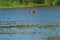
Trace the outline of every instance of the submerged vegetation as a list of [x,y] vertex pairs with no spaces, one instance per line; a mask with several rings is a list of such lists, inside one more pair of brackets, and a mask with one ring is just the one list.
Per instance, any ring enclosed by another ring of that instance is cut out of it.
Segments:
[[60,40],[60,36],[50,36],[52,37],[47,37],[47,39],[45,40]]
[[0,0],[0,8],[15,8],[26,7],[30,7],[41,6],[45,6],[45,5],[49,6],[56,5],[60,5],[60,0]]
[[6,26],[1,25],[0,28],[37,28],[35,27],[40,28],[55,28],[60,26],[60,25],[4,25]]

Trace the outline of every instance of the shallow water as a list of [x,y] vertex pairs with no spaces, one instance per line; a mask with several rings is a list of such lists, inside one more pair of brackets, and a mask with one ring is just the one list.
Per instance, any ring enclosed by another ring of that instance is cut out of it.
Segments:
[[[3,21],[15,21],[13,20],[17,21],[16,20],[20,21],[20,19],[22,23],[19,24],[30,24],[28,25],[32,24],[34,24],[38,25],[36,24],[40,25],[51,24],[60,24],[60,8],[34,8],[36,12],[34,18],[30,12],[31,10],[31,8],[24,8],[22,9],[0,9],[0,21],[2,20]],[[0,28],[0,40],[45,40],[46,37],[51,36],[59,36],[60,34],[60,26],[58,27],[54,28],[56,29],[52,28],[42,28],[44,27],[40,28],[37,27],[33,28]],[[1,22],[3,23],[0,22],[0,25],[8,25],[8,22]],[[10,24],[10,23],[9,22],[9,24]]]
[[[0,29],[0,32],[6,33],[4,34],[0,34],[0,40],[44,40],[46,37],[51,36],[59,36],[60,34],[60,29],[52,29],[40,28],[2,28],[4,29]],[[7,34],[10,33],[12,34]],[[1,30],[2,30],[2,31],[1,32]],[[14,32],[16,33],[13,33]]]

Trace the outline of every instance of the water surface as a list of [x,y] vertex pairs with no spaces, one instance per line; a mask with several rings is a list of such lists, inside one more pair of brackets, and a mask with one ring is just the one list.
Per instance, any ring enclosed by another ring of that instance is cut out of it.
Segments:
[[[9,21],[14,20],[12,21],[16,20],[14,21],[19,20],[17,21],[24,20],[22,21],[23,23],[21,24],[37,24],[41,25],[50,24],[60,24],[60,8],[34,8],[36,12],[34,18],[30,12],[31,10],[31,8],[23,8],[21,9],[0,9],[0,20],[5,21]],[[38,26],[35,27],[37,28],[3,28],[1,29],[0,27],[0,33],[6,33],[4,34],[0,34],[0,40],[45,40],[46,37],[51,36],[59,36],[60,34],[60,25],[58,29],[57,26],[55,29],[51,28],[38,28]],[[4,21],[2,24],[0,21],[0,25],[5,24]],[[8,24],[8,23],[7,22],[7,24]],[[11,33],[11,34],[10,35],[10,33]]]

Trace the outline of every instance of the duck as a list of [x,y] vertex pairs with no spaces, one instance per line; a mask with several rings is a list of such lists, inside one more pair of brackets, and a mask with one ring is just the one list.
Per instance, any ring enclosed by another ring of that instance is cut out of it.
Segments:
[[34,8],[33,10],[32,8],[31,13],[34,17],[35,12]]

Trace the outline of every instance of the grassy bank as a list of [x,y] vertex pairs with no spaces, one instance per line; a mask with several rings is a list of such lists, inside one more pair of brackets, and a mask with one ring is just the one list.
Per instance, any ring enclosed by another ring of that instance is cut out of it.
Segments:
[[15,3],[11,3],[7,2],[9,3],[0,3],[0,8],[24,8],[35,7],[60,7],[60,6],[55,5],[51,5],[39,4],[30,2],[27,4],[23,4]]
[[35,4],[30,5],[32,4],[27,5],[21,4],[22,5],[18,5],[6,6],[0,6],[0,9],[5,8],[27,8],[38,7],[48,7],[46,8],[51,7],[60,8],[60,6],[50,6],[41,4],[37,4],[33,5]]
[[22,8],[31,7],[35,7],[39,6],[40,8],[40,6],[47,7],[45,6],[50,6],[55,5],[53,6],[58,5],[60,5],[60,0],[49,0],[51,1],[45,0],[0,0],[0,8]]
[[60,7],[60,6],[55,6],[51,5],[53,6],[49,5],[51,6],[43,4],[38,4],[30,3],[28,4],[6,4],[0,5],[0,8],[25,8],[36,7]]
[[46,6],[42,4],[19,4],[21,5],[16,5],[4,6],[0,6],[0,8],[26,8],[33,7],[37,7]]

